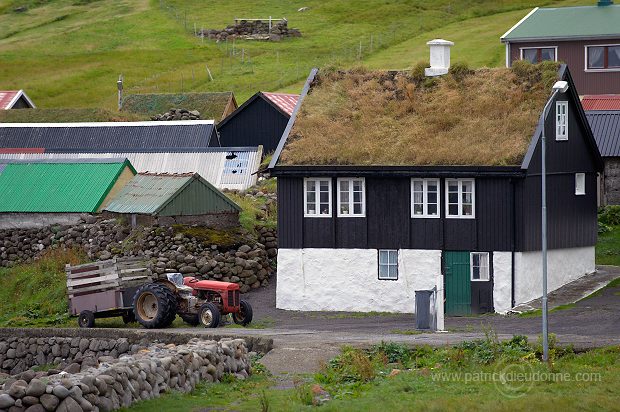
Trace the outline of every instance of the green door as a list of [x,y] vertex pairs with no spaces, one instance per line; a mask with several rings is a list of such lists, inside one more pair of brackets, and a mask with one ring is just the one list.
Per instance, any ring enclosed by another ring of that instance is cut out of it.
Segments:
[[448,251],[443,254],[444,258],[445,280],[445,294],[446,298],[445,307],[445,311],[446,315],[467,315],[471,314],[471,291],[470,268],[470,253],[461,251]]

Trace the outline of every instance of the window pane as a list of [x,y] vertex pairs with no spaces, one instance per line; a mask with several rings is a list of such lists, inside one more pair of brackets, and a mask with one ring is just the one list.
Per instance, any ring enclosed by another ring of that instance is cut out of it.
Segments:
[[437,193],[435,192],[430,192],[430,190],[427,194],[427,199],[428,203],[437,203]]
[[604,68],[604,55],[605,47],[588,47],[588,68]]
[[362,201],[362,193],[360,192],[354,192],[353,195],[353,201],[359,203],[363,202]]
[[538,53],[538,49],[524,49],[522,50],[523,54],[523,60],[529,61],[531,63],[537,63],[538,57],[537,58]]
[[322,192],[324,191],[320,192],[320,202],[323,203],[328,203],[329,201],[329,193],[327,192]]
[[384,250],[380,250],[379,253],[379,263],[382,264],[387,264],[388,262],[388,252]]
[[343,214],[349,214],[349,207],[348,203],[344,204],[341,204],[340,209],[340,213]]
[[429,193],[438,191],[438,185],[436,181],[429,181],[427,185],[427,189]]
[[356,214],[362,214],[362,207],[361,203],[355,203],[353,207],[353,213]]
[[458,193],[449,193],[448,199],[448,203],[453,204],[457,204],[458,202]]
[[458,191],[458,182],[450,182],[448,185],[448,189],[449,193],[453,193],[451,192],[457,193]]
[[462,193],[462,202],[465,204],[471,204],[472,202],[472,193],[464,193],[466,192]]
[[427,211],[428,215],[437,215],[437,205],[435,204],[430,204],[428,205],[428,209]]
[[476,253],[475,253],[473,254],[472,255],[472,265],[475,266],[480,266],[480,255]]
[[316,199],[316,193],[314,192],[308,192],[307,195],[307,202],[310,203],[315,203]]
[[541,60],[551,60],[551,61],[555,60],[555,49],[553,48],[543,48],[545,49],[541,49]]
[[613,67],[617,68],[620,67],[620,46],[611,46],[609,47],[608,48],[608,67]]
[[316,214],[316,207],[314,203],[312,203],[307,205],[307,214]]
[[321,192],[328,192],[329,190],[329,182],[324,180],[320,181],[320,188]]
[[423,215],[423,205],[421,204],[417,204],[416,202],[413,207],[413,211],[414,215]]
[[340,192],[340,199],[341,203],[348,203],[349,201],[349,192]]
[[449,215],[453,215],[454,216],[458,215],[458,205],[454,204],[455,205],[450,204],[448,210]]
[[473,267],[472,268],[472,279],[480,279],[480,271],[479,267],[475,266]]
[[396,251],[390,251],[389,253],[388,251],[389,263],[392,264],[397,264],[397,260],[398,252]]
[[330,213],[329,210],[329,204],[327,203],[321,203],[320,206],[320,210],[321,210],[320,214],[324,215],[328,215]]
[[398,270],[397,266],[389,266],[389,278],[392,279],[397,279],[398,274]]
[[472,191],[472,182],[470,181],[463,181],[462,184],[462,190],[463,192],[467,192],[471,193]]
[[414,192],[414,204],[422,204],[423,202],[423,193],[419,192]]
[[388,278],[389,276],[389,270],[387,265],[384,265],[380,264],[379,267],[379,277],[382,278]]
[[471,216],[472,214],[472,205],[470,204],[468,205],[464,204],[462,208],[463,210],[463,215],[467,216]]
[[356,191],[362,191],[362,181],[360,180],[354,180],[353,183],[353,190]]
[[316,189],[316,182],[314,181],[307,181],[307,189],[310,193],[310,191],[314,192]]
[[413,186],[413,190],[416,192],[422,192],[423,190],[423,182],[421,181],[414,181]]

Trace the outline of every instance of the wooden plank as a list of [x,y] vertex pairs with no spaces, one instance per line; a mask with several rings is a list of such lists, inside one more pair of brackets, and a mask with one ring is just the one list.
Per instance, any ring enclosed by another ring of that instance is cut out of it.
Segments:
[[124,277],[142,275],[140,274],[150,275],[151,271],[145,268],[140,268],[142,269],[137,269],[120,271],[119,276],[120,278]]
[[113,259],[109,260],[94,262],[83,264],[71,266],[72,265],[67,265],[65,266],[65,270],[70,272],[72,273],[76,273],[80,271],[81,269],[88,268],[94,266],[108,266],[112,265],[116,262]]
[[83,294],[102,291],[103,290],[114,289],[118,289],[120,286],[116,283],[104,283],[99,285],[89,286],[81,288],[74,288],[68,289],[68,293],[69,297],[79,294],[81,295]]
[[89,284],[96,282],[102,282],[110,280],[115,280],[119,277],[115,274],[110,274],[112,275],[103,276],[96,278],[79,279],[75,280],[69,279],[67,281],[67,286],[75,286]]
[[116,270],[113,269],[115,268],[106,268],[104,269],[99,269],[74,275],[70,275],[69,274],[68,279],[78,279],[90,277],[103,276],[110,274],[116,274]]

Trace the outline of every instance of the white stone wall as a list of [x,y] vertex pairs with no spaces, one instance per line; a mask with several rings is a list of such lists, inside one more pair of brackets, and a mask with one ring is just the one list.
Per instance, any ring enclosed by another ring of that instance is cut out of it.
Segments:
[[493,252],[493,300],[495,312],[500,313],[505,313],[511,308],[512,290],[512,252]]
[[278,269],[276,307],[289,310],[316,311],[320,310],[366,312],[371,311],[413,313],[415,290],[431,289],[435,286],[436,276],[441,273],[441,250],[399,250],[399,280],[378,280],[378,251],[373,249],[278,249]]
[[[579,278],[584,275],[595,271],[595,246],[589,247],[548,250],[548,293],[563,285]],[[516,304],[525,303],[542,296],[542,254],[539,250],[534,252],[515,252],[515,296]]]

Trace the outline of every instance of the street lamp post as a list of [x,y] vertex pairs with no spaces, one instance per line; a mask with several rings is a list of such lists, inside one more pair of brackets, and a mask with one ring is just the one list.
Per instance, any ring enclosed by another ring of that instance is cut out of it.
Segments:
[[568,83],[565,81],[557,81],[553,86],[553,91],[552,95],[545,105],[544,109],[539,121],[539,127],[541,131],[541,213],[542,217],[541,228],[542,258],[542,324],[543,354],[543,361],[548,361],[549,357],[548,336],[548,314],[547,281],[547,217],[546,194],[546,147],[545,122],[550,108],[556,97],[560,93],[565,93],[568,89]]

